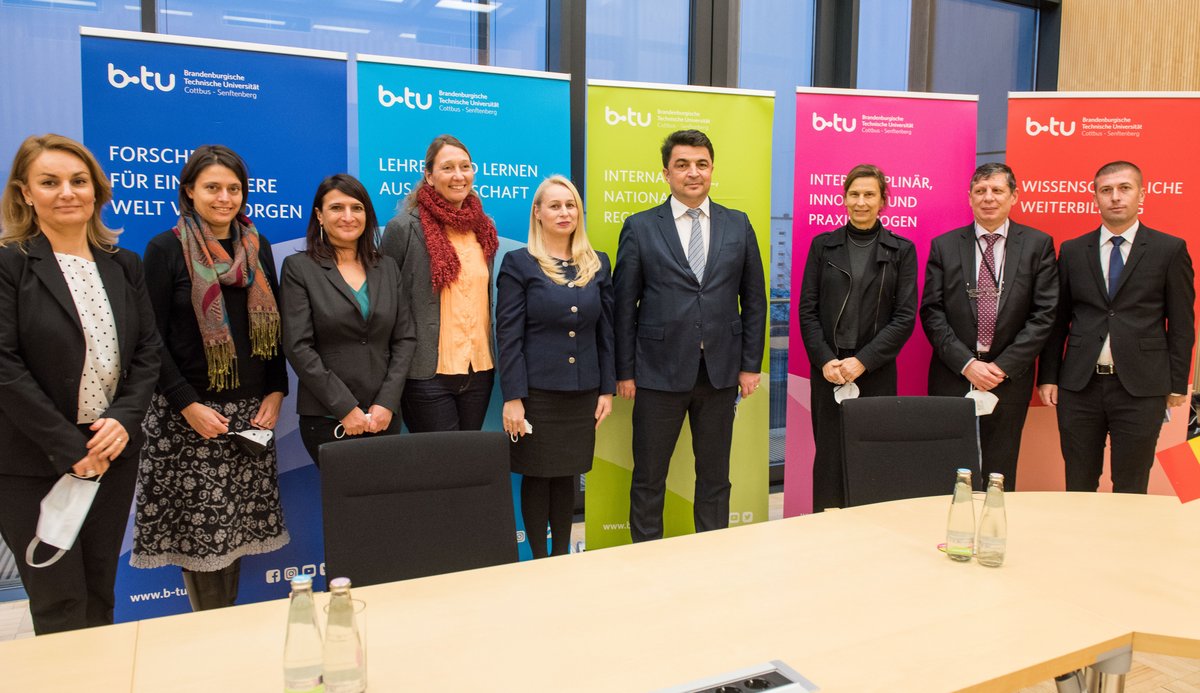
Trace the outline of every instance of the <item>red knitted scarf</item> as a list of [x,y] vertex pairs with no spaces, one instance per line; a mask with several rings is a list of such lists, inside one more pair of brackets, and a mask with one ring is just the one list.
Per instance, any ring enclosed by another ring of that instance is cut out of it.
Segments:
[[417,205],[428,253],[430,258],[432,286],[436,292],[453,283],[458,278],[461,268],[461,263],[446,233],[447,228],[473,232],[489,262],[493,259],[498,249],[497,231],[491,219],[484,213],[478,197],[473,194],[468,195],[460,208],[456,208],[429,185],[422,185],[417,192]]

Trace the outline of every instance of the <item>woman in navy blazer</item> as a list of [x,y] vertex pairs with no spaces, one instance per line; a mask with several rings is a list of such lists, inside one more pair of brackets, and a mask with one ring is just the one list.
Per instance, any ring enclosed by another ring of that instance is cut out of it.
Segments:
[[417,344],[408,301],[401,294],[399,269],[394,259],[380,255],[376,238],[377,221],[369,195],[359,181],[344,173],[325,178],[316,191],[307,232],[305,252],[288,256],[283,263],[281,286],[284,307],[283,349],[299,380],[297,404],[302,441],[314,462],[319,464],[319,445],[346,436],[400,433],[400,399]]
[[548,523],[552,537],[552,556],[568,553],[576,476],[591,470],[596,430],[611,411],[615,382],[613,346],[613,291],[609,258],[590,247],[581,217],[582,205],[578,192],[568,179],[553,175],[538,187],[532,205],[528,247],[507,253],[498,275],[497,330],[501,387],[504,399],[503,425],[514,441],[511,447],[512,471],[523,475],[521,490],[522,515],[535,559],[548,555],[544,535]]

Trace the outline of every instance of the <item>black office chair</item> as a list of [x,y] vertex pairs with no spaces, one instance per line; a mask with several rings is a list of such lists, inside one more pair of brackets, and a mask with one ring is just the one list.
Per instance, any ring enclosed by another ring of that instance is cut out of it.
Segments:
[[337,441],[320,446],[323,517],[327,576],[348,576],[355,585],[368,585],[508,563],[518,561],[507,436],[498,432],[465,431],[393,435]]
[[947,494],[953,490],[956,468],[969,468],[977,478],[981,468],[977,421],[972,400],[956,397],[865,397],[845,401],[841,404],[843,429],[843,460],[845,472],[847,507],[901,499]]

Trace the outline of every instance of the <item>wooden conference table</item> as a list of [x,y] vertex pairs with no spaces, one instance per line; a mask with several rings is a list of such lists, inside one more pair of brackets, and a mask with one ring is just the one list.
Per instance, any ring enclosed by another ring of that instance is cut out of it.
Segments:
[[[1200,502],[1182,506],[1174,497],[1099,494],[1017,493],[1008,495],[1009,553],[1000,569],[952,562],[934,548],[944,535],[948,496],[887,503],[614,549],[353,590],[366,603],[370,691],[646,691],[680,684],[775,659],[782,660],[826,691],[896,691],[1011,690],[1083,666],[1121,647],[1200,658]],[[0,677],[10,690],[185,691],[281,691],[281,662],[287,602],[269,602],[0,644]]]

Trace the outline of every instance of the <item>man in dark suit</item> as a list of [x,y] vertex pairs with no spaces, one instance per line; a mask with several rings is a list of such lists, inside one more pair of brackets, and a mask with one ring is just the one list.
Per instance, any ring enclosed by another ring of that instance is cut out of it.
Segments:
[[1132,162],[1116,161],[1101,167],[1094,178],[1095,200],[1102,218],[1101,227],[1062,244],[1059,260],[1061,308],[1039,364],[1039,395],[1046,405],[1057,406],[1061,448],[1065,460],[1066,488],[1070,491],[1096,491],[1102,471],[1106,435],[1111,441],[1111,475],[1114,492],[1145,493],[1165,408],[1178,407],[1187,400],[1189,369],[1194,338],[1194,291],[1192,263],[1184,240],[1139,224],[1138,213],[1145,196],[1141,171]]
[[692,433],[696,478],[693,512],[696,532],[727,527],[730,486],[728,470],[736,396],[748,397],[758,388],[765,335],[766,301],[764,277],[755,233],[745,213],[720,206],[709,199],[714,155],[712,143],[702,131],[686,130],[669,134],[662,147],[663,175],[672,195],[664,204],[628,217],[621,231],[615,273],[615,347],[618,396],[635,400],[633,415],[634,470],[631,490],[630,525],[633,541],[656,539],[663,535],[662,515],[669,464],[686,413]]
[[990,163],[979,166],[971,178],[969,197],[975,223],[941,234],[932,242],[920,312],[923,328],[934,350],[928,378],[929,395],[963,396],[972,390],[992,393],[997,399],[993,412],[978,419],[984,486],[988,473],[1003,473],[1006,490],[1014,490],[1021,435],[1034,385],[1034,363],[1050,333],[1059,296],[1053,242],[1049,235],[1008,219],[1018,194],[1014,172],[1004,163]]

